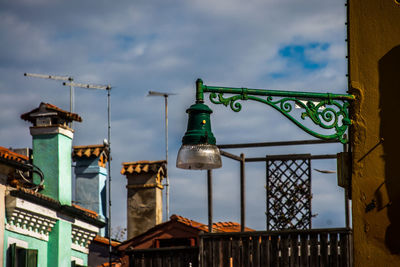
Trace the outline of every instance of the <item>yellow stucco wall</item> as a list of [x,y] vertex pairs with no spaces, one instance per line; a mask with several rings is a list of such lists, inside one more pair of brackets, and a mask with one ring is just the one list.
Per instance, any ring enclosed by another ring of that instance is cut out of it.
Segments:
[[400,57],[400,5],[394,0],[349,0],[348,6],[349,16],[349,91],[359,97],[351,110],[354,122],[351,133],[353,156],[352,194],[353,206],[352,210],[354,234],[354,266],[400,266],[400,130],[400,108]]

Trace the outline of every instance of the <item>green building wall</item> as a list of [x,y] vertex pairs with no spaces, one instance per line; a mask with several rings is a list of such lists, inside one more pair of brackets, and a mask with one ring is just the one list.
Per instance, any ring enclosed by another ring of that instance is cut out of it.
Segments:
[[51,233],[48,244],[48,258],[49,266],[70,266],[71,262],[71,223],[62,220],[58,220]]
[[88,265],[88,255],[82,252],[74,250],[71,250],[71,257],[75,257],[80,259],[83,260],[83,265],[86,266]]
[[33,135],[33,163],[41,169],[44,174],[44,189],[41,193],[57,200],[66,205],[71,205],[71,167],[72,161],[71,157],[72,139],[65,135],[56,133],[58,134],[37,134]]

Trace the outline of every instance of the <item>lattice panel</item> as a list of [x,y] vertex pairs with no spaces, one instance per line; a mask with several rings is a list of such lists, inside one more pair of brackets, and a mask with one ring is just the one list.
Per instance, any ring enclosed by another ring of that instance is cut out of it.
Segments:
[[267,157],[267,177],[266,181],[267,207],[266,213],[267,217],[267,230],[298,229],[311,229],[311,201],[312,197],[311,188],[311,162],[310,158],[304,157],[278,158],[275,156],[272,158]]

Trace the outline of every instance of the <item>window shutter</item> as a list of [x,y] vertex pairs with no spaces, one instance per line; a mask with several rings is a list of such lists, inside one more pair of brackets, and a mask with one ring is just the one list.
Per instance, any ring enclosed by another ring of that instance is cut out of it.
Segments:
[[37,262],[38,254],[38,250],[30,249],[26,249],[26,267],[36,267],[38,266]]
[[16,252],[17,248],[15,243],[9,246],[7,256],[7,267],[17,267],[16,264],[17,264],[16,259]]

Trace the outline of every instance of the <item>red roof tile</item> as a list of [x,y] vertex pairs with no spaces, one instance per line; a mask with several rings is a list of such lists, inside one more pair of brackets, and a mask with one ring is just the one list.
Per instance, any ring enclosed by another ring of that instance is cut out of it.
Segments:
[[[216,232],[239,232],[240,230],[240,224],[235,222],[216,222],[218,223],[213,223],[213,231]],[[208,231],[208,226],[199,222],[194,221],[178,215],[173,214],[169,219],[174,220],[202,231]],[[254,231],[253,229],[245,227],[245,231]]]
[[22,187],[18,187],[17,190],[29,195],[31,195],[39,199],[44,200],[51,203],[59,205],[60,204],[57,200],[40,193],[37,192],[33,190],[26,188]]
[[121,174],[128,174],[146,172],[146,173],[150,171],[157,173],[158,172],[164,176],[165,172],[165,166],[166,162],[165,160],[161,160],[159,161],[144,161],[130,162],[126,162],[122,163],[123,167],[122,166]]
[[[98,235],[94,238],[93,242],[94,241],[108,245],[109,243],[109,239],[104,237],[98,236]],[[122,243],[115,241],[111,240],[111,246],[117,246]]]
[[192,220],[186,218],[175,214],[173,214],[170,218],[171,221],[176,221],[192,227],[202,231],[208,231],[208,226],[199,222]]
[[0,157],[8,160],[15,161],[21,163],[26,163],[29,159],[27,156],[19,154],[14,152],[9,149],[0,146]]
[[104,145],[87,145],[85,146],[73,146],[73,156],[76,157],[89,157],[93,156],[98,157],[104,150],[105,152],[106,146]]
[[34,124],[35,120],[31,115],[32,113],[36,113],[37,112],[41,109],[45,109],[49,111],[53,111],[57,113],[57,115],[64,119],[68,121],[75,121],[82,122],[82,119],[78,114],[69,112],[61,109],[54,105],[47,103],[42,102],[39,106],[40,107],[36,108],[29,112],[25,113],[21,115],[21,119],[32,122]]
[[87,215],[95,219],[98,217],[98,214],[94,211],[87,209],[75,204],[70,205],[73,206],[75,208],[85,212],[86,214]]
[[107,162],[107,147],[104,145],[88,145],[84,146],[74,146],[72,155],[74,162],[78,158],[82,158],[99,157],[99,166],[104,167],[106,167],[105,166]]

